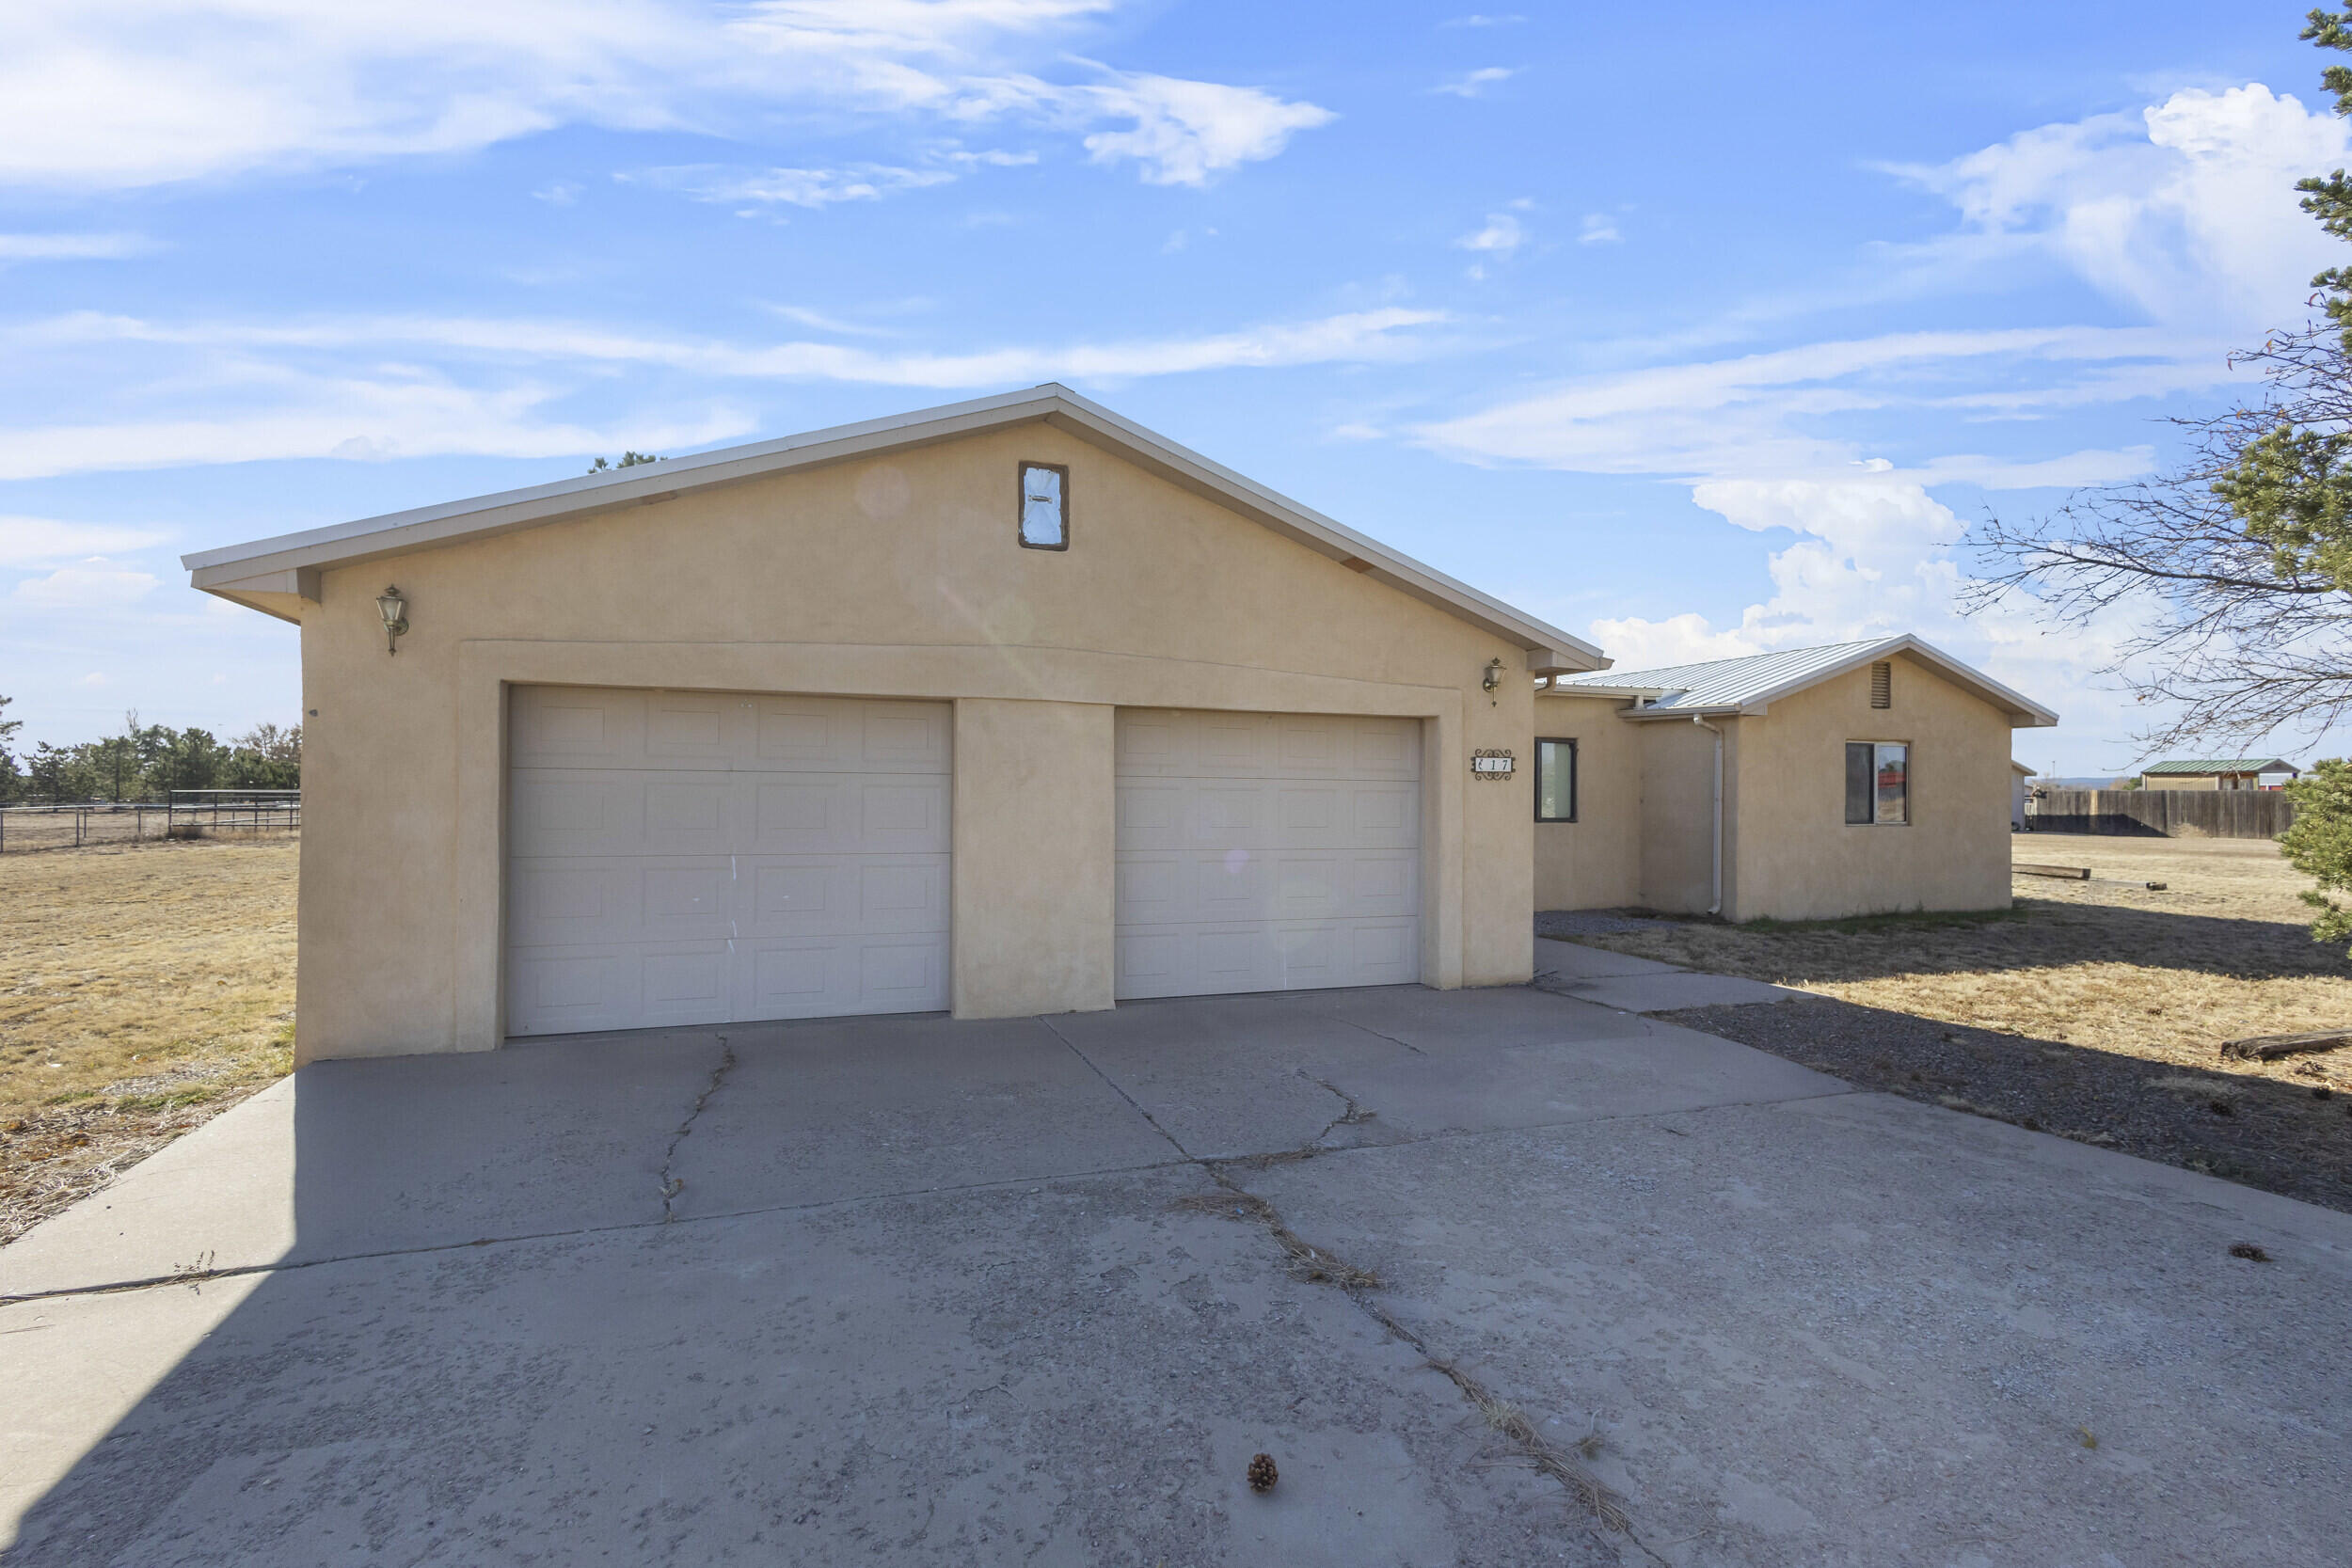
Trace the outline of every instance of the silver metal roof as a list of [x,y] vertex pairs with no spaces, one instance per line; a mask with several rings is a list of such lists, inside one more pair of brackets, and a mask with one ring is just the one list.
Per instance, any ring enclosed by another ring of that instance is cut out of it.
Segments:
[[1641,716],[1671,717],[1762,711],[1772,701],[1867,664],[1907,653],[1936,668],[1940,673],[2010,714],[2013,728],[2055,725],[2058,715],[1912,635],[1895,637],[1794,649],[1643,671],[1612,670],[1554,677],[1550,689],[1562,692],[1641,699]]

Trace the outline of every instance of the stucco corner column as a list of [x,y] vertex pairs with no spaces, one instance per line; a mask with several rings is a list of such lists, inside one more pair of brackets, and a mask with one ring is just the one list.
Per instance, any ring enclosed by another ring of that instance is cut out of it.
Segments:
[[951,1006],[956,1018],[979,1019],[1103,1009],[1113,1006],[1116,883],[1115,706],[1109,705],[961,697],[955,702],[951,899]]

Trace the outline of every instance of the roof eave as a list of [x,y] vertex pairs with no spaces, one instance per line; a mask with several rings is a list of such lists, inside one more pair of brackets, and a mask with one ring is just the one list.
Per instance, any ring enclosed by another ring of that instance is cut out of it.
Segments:
[[1604,669],[1609,663],[1597,646],[1539,621],[1056,385],[1048,386],[660,463],[642,474],[598,474],[184,555],[192,586],[213,593],[270,574],[360,565],[427,548],[500,535],[561,520],[667,501],[684,492],[935,443],[1019,423],[1040,420],[1117,454],[1171,483],[1239,512],[1278,533],[1392,588],[1488,630],[1529,653],[1532,672]]

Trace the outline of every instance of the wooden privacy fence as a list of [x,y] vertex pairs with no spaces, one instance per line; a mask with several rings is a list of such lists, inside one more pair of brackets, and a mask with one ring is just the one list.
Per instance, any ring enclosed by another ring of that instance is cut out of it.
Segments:
[[2029,832],[2117,835],[2274,839],[2293,824],[2295,803],[2280,792],[2252,790],[2108,790],[2044,789],[2027,799],[2026,820]]

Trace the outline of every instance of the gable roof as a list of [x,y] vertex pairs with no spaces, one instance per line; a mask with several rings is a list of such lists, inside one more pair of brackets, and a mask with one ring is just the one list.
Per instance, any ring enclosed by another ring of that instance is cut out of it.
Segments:
[[2300,772],[2299,768],[2284,759],[2275,758],[2261,759],[2236,758],[2233,759],[2172,760],[2151,764],[2140,770],[2143,776],[2198,776],[2228,773],[2279,771]]
[[286,619],[298,621],[300,600],[316,598],[318,572],[627,507],[670,500],[688,490],[759,478],[1041,420],[1252,519],[1280,535],[1526,649],[1532,673],[1605,669],[1609,663],[1597,646],[1534,618],[1246,478],[1060,386],[1048,383],[1029,389],[349,522],[184,555],[192,586]]
[[1555,677],[1551,689],[1565,692],[1639,699],[1641,705],[1626,716],[1664,718],[1762,713],[1772,701],[1900,653],[1914,656],[1953,683],[2010,715],[2012,727],[2039,727],[2056,724],[2057,713],[2007,688],[1912,635],[1788,650],[1643,671],[1609,671]]

